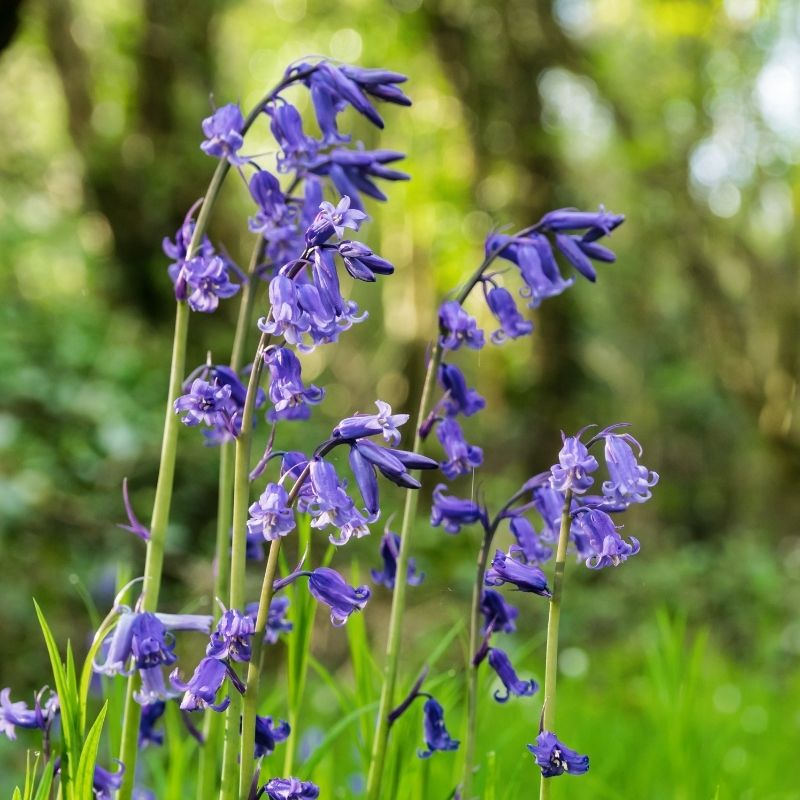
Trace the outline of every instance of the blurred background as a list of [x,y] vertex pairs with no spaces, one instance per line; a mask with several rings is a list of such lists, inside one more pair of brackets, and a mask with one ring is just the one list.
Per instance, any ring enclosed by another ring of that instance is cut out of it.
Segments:
[[[408,73],[412,109],[385,108],[386,130],[379,134],[350,112],[345,125],[367,144],[405,151],[411,182],[388,187],[389,203],[372,206],[366,241],[398,267],[395,277],[353,291],[371,319],[304,361],[304,375],[329,391],[308,426],[285,426],[279,446],[313,447],[338,419],[384,398],[401,411],[415,409],[438,301],[481,261],[483,237],[495,226],[524,227],[555,206],[607,207],[628,217],[610,241],[618,256],[593,286],[583,281],[537,311],[535,336],[458,360],[490,405],[465,431],[486,453],[475,485],[495,506],[528,476],[553,463],[562,430],[626,420],[645,446],[645,463],[663,476],[650,505],[627,514],[625,533],[640,538],[643,552],[623,568],[589,575],[580,567],[567,591],[564,637],[578,696],[593,686],[595,665],[656,637],[655,613],[685,622],[686,643],[710,629],[711,713],[732,722],[733,739],[800,735],[800,709],[785,702],[800,656],[800,420],[796,385],[800,363],[800,233],[793,222],[800,197],[800,12],[795,2],[653,0],[340,0],[250,0],[196,3],[185,0],[5,0],[0,29],[0,542],[4,575],[0,608],[0,683],[19,694],[43,683],[48,668],[30,598],[35,594],[61,638],[83,643],[91,630],[82,594],[107,609],[118,562],[140,571],[142,543],[114,527],[124,520],[120,486],[127,475],[135,508],[147,520],[156,477],[174,310],[161,244],[204,190],[215,164],[200,151],[200,122],[214,103],[253,104],[291,61],[313,53]],[[168,610],[207,606],[210,598],[217,455],[189,430],[182,432],[166,572]],[[429,578],[414,594],[408,637],[434,618],[444,631],[466,613],[477,540],[474,531],[449,538],[421,517],[417,559]],[[232,174],[212,226],[211,237],[243,264],[253,244],[245,223],[251,200]],[[233,299],[212,317],[193,315],[189,365],[200,364],[209,349],[224,363],[238,303]],[[746,744],[720,754],[720,771],[752,798],[799,795],[750,793],[745,779],[756,758]],[[382,644],[389,597],[380,589],[366,619],[377,644]],[[376,535],[347,549],[364,571],[378,564]],[[342,641],[326,629],[319,650],[333,666],[344,657]],[[247,153],[271,150],[266,125],[255,127]],[[546,610],[536,605],[522,629],[539,636]],[[468,309],[489,323],[477,302]]]

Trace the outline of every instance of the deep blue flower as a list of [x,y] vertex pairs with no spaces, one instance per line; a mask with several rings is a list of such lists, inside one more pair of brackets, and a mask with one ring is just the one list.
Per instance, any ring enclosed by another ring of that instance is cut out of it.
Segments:
[[236,689],[243,695],[244,686],[229,664],[212,656],[206,656],[200,661],[188,683],[183,682],[178,669],[174,670],[170,677],[170,681],[175,689],[184,692],[184,696],[180,706],[182,710],[192,711],[210,708],[219,712],[224,711],[232,701],[228,695],[219,704],[214,701],[227,676]]
[[659,475],[638,463],[631,446],[633,443],[638,449],[641,457],[642,449],[638,442],[629,434],[607,434],[605,438],[605,460],[611,479],[602,485],[603,494],[614,503],[625,505],[645,502],[652,496],[651,489],[659,481]]
[[429,697],[424,704],[423,715],[423,736],[428,750],[418,750],[418,757],[423,758],[428,758],[436,751],[452,751],[458,749],[460,742],[451,738],[445,726],[443,708],[433,697]]
[[565,501],[565,494],[548,485],[536,487],[533,492],[533,505],[545,524],[540,537],[545,541],[552,542],[558,539],[560,528],[560,523]]
[[387,447],[380,447],[367,438],[363,438],[355,441],[353,446],[363,458],[379,470],[387,479],[404,488],[419,489],[421,485],[419,481],[408,473],[408,469],[426,470],[438,468],[438,463],[433,460],[419,454]]
[[359,512],[353,501],[346,492],[332,464],[319,457],[311,461],[310,480],[313,492],[313,499],[308,504],[307,510],[313,517],[311,527],[323,529],[331,525],[338,529],[338,535],[332,534],[328,537],[334,545],[343,545],[353,537],[360,538],[369,534],[368,522],[372,521]]
[[537,736],[536,745],[527,744],[529,751],[534,755],[537,765],[541,768],[542,776],[547,778],[561,775],[565,773],[575,775],[585,774],[589,768],[589,760],[588,756],[580,754],[564,745],[551,731],[543,731]]
[[288,505],[288,495],[283,486],[275,483],[268,483],[259,499],[249,507],[249,516],[247,527],[249,533],[261,535],[267,541],[272,541],[281,536],[285,536],[295,528],[295,519],[293,511]]
[[411,101],[396,85],[405,82],[408,78],[403,74],[383,69],[364,68],[355,65],[343,64],[338,67],[339,71],[355,82],[367,93],[381,100],[404,106],[411,106]]
[[559,250],[576,270],[589,280],[593,282],[596,281],[597,273],[579,238],[564,234],[556,233],[556,244]]
[[372,516],[377,516],[380,510],[379,499],[379,486],[375,467],[353,445],[349,453],[349,462],[367,512]]
[[487,570],[484,581],[487,586],[499,586],[505,584],[510,584],[522,591],[534,593],[546,597],[552,596],[547,585],[546,576],[538,566],[522,564],[511,556],[498,549],[493,559],[491,567]]
[[58,697],[51,691],[43,704],[42,699],[47,689],[42,689],[34,696],[34,707],[30,710],[24,701],[12,702],[10,698],[10,688],[4,688],[0,693],[0,734],[4,734],[11,740],[16,739],[15,728],[47,730],[59,711]]
[[472,349],[481,349],[484,345],[484,332],[477,327],[476,320],[465,311],[458,301],[445,301],[439,309],[440,345],[447,350],[458,350],[463,344]]
[[465,377],[457,366],[450,364],[442,364],[439,369],[439,379],[446,393],[446,397],[443,402],[446,413],[450,416],[455,416],[460,413],[470,417],[485,407],[485,399],[474,389],[467,387]]
[[309,404],[313,405],[321,402],[325,395],[324,390],[314,385],[306,386],[303,382],[301,372],[301,363],[292,350],[283,347],[269,346],[264,353],[264,360],[270,372],[269,399],[274,405],[268,414],[268,421],[307,419],[310,415]]
[[598,469],[598,464],[594,456],[590,455],[586,446],[580,440],[580,434],[568,437],[562,433],[563,445],[559,453],[559,463],[551,467],[551,486],[558,491],[565,492],[570,490],[576,495],[583,494],[590,488],[594,481],[590,474]]
[[305,231],[305,240],[308,247],[314,247],[324,244],[335,234],[339,240],[343,239],[346,228],[358,231],[362,222],[367,219],[367,215],[362,211],[356,208],[351,208],[351,200],[349,196],[343,195],[336,206],[326,200],[321,203],[319,212],[309,228]]
[[[395,587],[397,572],[397,562],[401,541],[400,536],[393,532],[387,530],[381,538],[380,553],[384,565],[382,570],[371,569],[372,580],[377,584],[383,585],[391,590]],[[407,576],[406,580],[409,585],[415,586],[420,584],[424,578],[424,573],[417,573],[415,559],[409,558],[407,568]]]
[[483,452],[481,448],[470,444],[465,440],[462,429],[458,422],[452,418],[445,418],[440,423],[437,429],[437,436],[445,451],[446,460],[441,463],[441,468],[446,477],[452,480],[460,475],[468,474],[483,463]]
[[[310,459],[303,453],[299,451],[287,451],[283,456],[281,461],[280,476],[285,481],[290,481],[295,482],[299,479],[305,468],[309,465]],[[306,513],[308,505],[314,498],[314,491],[310,481],[304,480],[299,489],[297,496],[296,506],[301,513]]]
[[303,781],[297,778],[273,778],[258,791],[257,798],[265,794],[269,800],[315,800],[319,797],[320,789],[310,781]]
[[163,670],[161,665],[156,666],[139,670],[140,680],[140,686],[134,693],[134,697],[135,701],[144,707],[176,697],[177,693],[168,689],[165,683]]
[[394,266],[389,262],[373,253],[369,248],[359,242],[348,240],[344,240],[338,246],[338,252],[349,275],[355,279],[368,282],[375,282],[376,274],[387,275],[394,273]]
[[518,609],[506,602],[500,593],[492,589],[483,589],[480,610],[484,617],[484,624],[482,630],[483,635],[487,635],[489,631],[496,632],[513,633],[516,629],[515,621],[519,613]]
[[591,237],[590,242],[609,234],[625,220],[624,215],[619,215],[609,212],[601,205],[597,212],[584,212],[569,208],[559,209],[549,212],[543,216],[539,224],[541,228],[553,231],[586,231]]
[[138,744],[141,749],[149,745],[160,746],[164,743],[164,731],[155,731],[155,725],[164,713],[166,708],[166,702],[159,700],[152,703],[147,704],[142,707],[139,729]]
[[340,574],[330,568],[320,567],[307,574],[309,579],[309,589],[312,595],[319,601],[329,606],[331,610],[330,618],[333,625],[338,627],[344,625],[349,617],[353,612],[363,610],[371,594],[369,587],[365,585],[358,587],[351,587]]
[[304,171],[316,156],[318,149],[318,144],[315,140],[304,133],[301,116],[295,107],[281,98],[281,100],[267,105],[264,110],[270,118],[270,128],[274,137],[281,147],[281,151],[277,159],[277,167],[279,172],[284,172],[295,170]]
[[217,309],[220,298],[225,299],[233,296],[239,291],[240,286],[231,282],[229,272],[229,264],[218,255],[208,259],[201,256],[196,256],[182,263],[175,282],[175,295],[177,300],[186,300],[193,311],[211,313]]
[[410,419],[408,414],[392,414],[391,406],[383,401],[378,400],[374,403],[378,409],[378,414],[361,414],[346,418],[339,423],[332,431],[334,437],[345,440],[355,440],[360,438],[382,434],[384,440],[393,444],[398,444],[401,438],[398,428]]
[[262,317],[258,322],[259,330],[277,336],[283,336],[287,343],[297,345],[302,343],[305,335],[311,327],[311,322],[307,313],[300,307],[296,283],[286,276],[278,274],[270,281],[269,289],[270,312],[268,317]]
[[288,737],[291,731],[290,725],[285,721],[281,720],[276,725],[271,716],[257,716],[255,726],[255,750],[254,754],[256,758],[269,755],[275,750],[276,744],[285,741]]
[[467,525],[480,521],[486,524],[485,512],[480,505],[473,501],[443,494],[448,487],[444,484],[439,484],[433,491],[433,503],[431,511],[431,525],[435,527],[442,526],[446,532],[453,534],[459,533],[462,525]]
[[[278,641],[280,634],[291,632],[293,625],[286,617],[290,602],[288,598],[284,596],[273,596],[268,612],[266,628],[264,632],[264,641],[270,644],[274,644]],[[251,603],[246,606],[245,610],[247,614],[252,620],[254,624],[257,617],[258,607],[258,603]]]
[[123,764],[117,761],[119,769],[115,772],[111,772],[98,765],[94,766],[93,781],[92,787],[94,800],[112,800],[116,795],[117,790],[121,788],[125,769]]
[[520,696],[531,696],[539,689],[538,683],[533,679],[526,681],[519,679],[508,656],[503,650],[496,648],[489,648],[488,661],[507,690],[504,696],[500,691],[495,691],[493,696],[498,702],[503,703],[507,702],[511,695]]
[[[174,285],[178,277],[181,267],[186,260],[196,224],[193,216],[200,202],[200,201],[190,208],[185,217],[181,226],[176,233],[174,240],[164,237],[162,244],[163,252],[174,261],[168,266],[168,274]],[[215,254],[214,248],[207,235],[203,236],[196,250],[192,255],[200,257],[206,261],[210,260]]]
[[586,558],[586,565],[593,569],[599,569],[610,566],[617,566],[639,552],[640,546],[636,538],[630,536],[630,544],[624,541],[617,532],[617,527],[609,515],[600,509],[590,509],[578,514],[577,518],[580,529],[588,539],[588,548],[591,554]]
[[[222,408],[217,423],[202,430],[206,445],[218,445],[235,439],[241,431],[244,407],[247,391],[245,386],[237,373],[229,367],[224,365],[216,365],[209,368],[203,368],[201,374],[206,378],[210,378],[212,386],[230,387],[230,397],[222,403]],[[263,389],[258,387],[253,405],[256,411],[265,405],[267,397]]]
[[502,287],[494,286],[486,292],[486,298],[489,308],[502,327],[491,334],[492,341],[496,344],[500,344],[508,338],[513,339],[530,334],[533,329],[533,322],[524,319],[518,310],[515,302],[510,292]]
[[202,127],[206,140],[201,143],[201,149],[208,155],[222,159],[227,159],[231,165],[236,166],[244,163],[248,160],[237,155],[243,143],[244,119],[239,104],[228,104],[219,108],[209,117],[203,120]]
[[206,650],[206,655],[219,659],[232,659],[238,662],[249,662],[251,657],[251,642],[255,629],[254,621],[249,617],[234,609],[225,611],[218,623],[216,629],[212,634]]
[[132,627],[132,637],[131,648],[137,669],[147,669],[162,665],[168,665],[174,663],[177,659],[174,650],[175,643],[172,634],[168,635],[166,627],[163,623],[154,613],[144,612],[137,615]]
[[552,549],[542,543],[531,522],[526,517],[516,516],[510,520],[510,529],[516,540],[517,545],[527,561],[540,563],[548,560],[552,555]]
[[202,424],[209,427],[231,427],[230,403],[232,388],[228,385],[221,384],[216,380],[209,382],[201,378],[195,378],[188,393],[177,398],[174,403],[175,413],[183,413],[182,422],[188,426],[196,426]]

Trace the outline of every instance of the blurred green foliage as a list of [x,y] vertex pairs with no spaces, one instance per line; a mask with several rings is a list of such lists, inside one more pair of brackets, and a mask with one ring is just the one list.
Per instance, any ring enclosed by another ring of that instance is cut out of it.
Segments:
[[[573,728],[599,751],[612,735],[596,727],[606,720],[633,751],[643,735],[635,720],[650,712],[610,680],[630,678],[619,652],[637,653],[633,638],[658,606],[686,614],[690,629],[711,625],[714,643],[706,694],[717,679],[760,687],[758,703],[783,719],[773,739],[800,733],[779,692],[794,679],[800,646],[800,427],[796,381],[800,364],[800,234],[794,225],[800,186],[800,12],[790,0],[642,0],[397,0],[393,2],[292,0],[191,3],[187,0],[22,0],[17,30],[0,55],[0,426],[0,546],[5,574],[0,617],[0,684],[19,692],[40,685],[48,667],[29,597],[36,594],[59,636],[82,644],[89,631],[76,581],[90,587],[101,609],[109,604],[116,562],[141,563],[141,544],[113,526],[124,519],[119,485],[128,475],[135,507],[146,521],[155,481],[168,364],[172,305],[160,245],[204,189],[214,164],[197,147],[209,101],[253,103],[290,61],[314,52],[406,72],[414,105],[408,112],[389,108],[381,136],[357,118],[349,120],[365,143],[407,151],[411,183],[390,187],[386,207],[371,207],[370,242],[399,268],[392,280],[353,290],[371,320],[304,361],[305,375],[329,390],[311,425],[282,432],[281,447],[311,446],[342,416],[369,408],[376,396],[409,410],[415,403],[437,304],[480,260],[484,235],[494,226],[523,226],[551,207],[606,205],[629,216],[612,240],[619,262],[540,309],[533,338],[462,360],[491,410],[467,425],[468,437],[485,448],[486,462],[476,485],[492,503],[553,461],[561,429],[628,419],[647,448],[646,463],[663,474],[652,504],[632,515],[626,531],[641,538],[644,552],[620,571],[569,578],[565,639],[599,656],[610,697]],[[182,436],[166,573],[169,609],[210,602],[217,455],[188,430]],[[413,594],[408,640],[434,618],[446,624],[466,609],[476,543],[468,533],[447,539],[421,519],[419,560],[430,580]],[[247,191],[232,175],[211,233],[242,263],[252,246]],[[214,318],[192,318],[190,362],[227,357],[235,300]],[[765,731],[744,729],[738,756],[695,751],[697,762],[765,765],[771,753],[749,748]],[[612,777],[638,759],[620,748],[618,761],[585,797],[643,796],[647,783],[630,783],[639,793],[615,794]],[[333,670],[347,657],[345,639],[326,633],[319,651]],[[379,592],[366,624],[381,643],[388,599]],[[374,540],[348,547],[365,566],[378,561]],[[592,707],[590,679],[577,687],[571,708]],[[712,797],[713,785],[700,788],[649,797]],[[262,124],[247,152],[272,148]],[[754,785],[748,797],[786,797]],[[469,309],[490,325],[477,303]]]

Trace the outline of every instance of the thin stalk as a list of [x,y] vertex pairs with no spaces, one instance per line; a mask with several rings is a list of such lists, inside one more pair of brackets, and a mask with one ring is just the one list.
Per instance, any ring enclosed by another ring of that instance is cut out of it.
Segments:
[[[389,735],[389,714],[393,707],[406,596],[406,577],[411,549],[411,538],[416,516],[418,501],[418,492],[410,490],[406,492],[401,528],[401,539],[397,562],[397,579],[393,594],[383,680],[370,763],[367,786],[367,800],[381,800],[381,787]],[[443,358],[443,352],[438,340],[433,348],[428,365],[416,418],[413,449],[416,453],[423,443],[418,429],[431,408],[438,370]],[[463,304],[486,270],[503,249],[498,248],[487,255],[456,297],[458,303]],[[419,473],[411,473],[417,478]]]
[[[236,440],[235,451],[233,498],[233,527],[229,596],[229,608],[242,610],[245,602],[246,544],[246,526],[248,515],[250,484],[249,474],[255,401],[263,363],[263,354],[270,336],[262,332],[249,378],[247,392],[243,411],[241,431]],[[225,717],[225,743],[223,753],[222,780],[220,800],[232,800],[237,796],[238,781],[236,776],[240,734],[239,723],[242,701],[235,692]]]
[[[566,557],[571,521],[570,513],[572,497],[572,493],[569,489],[566,493],[564,508],[562,512],[561,523],[556,555],[552,594],[550,602],[547,632],[542,725],[543,730],[553,731],[555,723],[557,676],[558,642],[561,602],[563,591]],[[549,800],[551,781],[543,776],[540,785],[540,800]]]

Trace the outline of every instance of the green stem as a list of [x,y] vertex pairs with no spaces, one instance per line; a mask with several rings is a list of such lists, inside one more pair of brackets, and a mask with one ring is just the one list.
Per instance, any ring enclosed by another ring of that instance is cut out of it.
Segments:
[[[561,602],[563,591],[566,557],[571,521],[570,513],[572,497],[572,490],[567,490],[564,507],[562,512],[561,523],[556,555],[552,594],[550,602],[547,632],[542,724],[543,730],[553,731],[555,723],[558,649],[558,642]],[[542,777],[540,785],[540,800],[549,800],[551,781]]]

